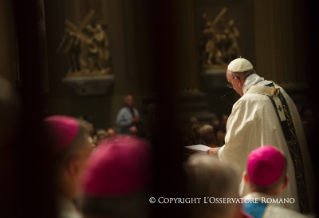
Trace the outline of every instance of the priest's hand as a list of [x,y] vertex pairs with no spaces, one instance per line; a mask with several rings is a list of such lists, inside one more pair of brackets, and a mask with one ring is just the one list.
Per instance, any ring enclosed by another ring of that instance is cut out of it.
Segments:
[[217,157],[217,153],[219,148],[212,148],[208,150],[207,149],[207,153],[211,155],[216,155]]

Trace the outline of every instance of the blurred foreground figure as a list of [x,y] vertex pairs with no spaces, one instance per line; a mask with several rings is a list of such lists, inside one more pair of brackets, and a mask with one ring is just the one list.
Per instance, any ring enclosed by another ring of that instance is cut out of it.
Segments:
[[82,209],[83,213],[86,218],[143,218],[148,216],[148,207],[150,204],[148,198],[148,189],[150,182],[150,145],[146,142],[135,137],[117,136],[102,142],[92,154],[89,160],[85,171],[83,175],[82,186],[84,197]]
[[[234,169],[228,165],[211,156],[200,154],[195,154],[189,158],[186,167],[186,174],[188,179],[189,191],[189,198],[201,198],[200,203],[190,204],[192,212],[192,217],[197,218],[249,218],[250,216],[241,211],[241,203],[239,197],[238,188],[237,175]],[[237,200],[240,202],[230,203],[216,203],[214,199],[220,199],[225,198]]]
[[[248,155],[251,151],[266,144],[275,146],[281,150],[287,157],[289,167],[288,174],[291,180],[286,189],[282,192],[281,197],[286,198],[296,198],[295,203],[285,205],[298,212],[307,213],[313,210],[313,201],[314,183],[313,172],[307,144],[299,113],[293,101],[284,90],[280,86],[257,75],[251,63],[247,60],[243,58],[238,58],[229,63],[226,73],[226,77],[230,87],[234,89],[241,97],[233,106],[232,111],[227,121],[227,132],[225,138],[225,145],[219,149],[215,148],[210,149],[208,153],[218,155],[219,159],[223,161],[228,161],[239,167],[239,175],[240,180],[246,168],[246,163]],[[243,195],[247,194],[248,188],[242,179],[239,192]]]
[[[271,146],[263,146],[252,151],[248,157],[247,166],[247,170],[244,174],[244,178],[245,182],[249,188],[249,194],[245,196],[245,199],[258,199],[257,202],[244,203],[244,211],[253,217],[270,218],[279,218],[283,217],[296,218],[305,218],[307,217],[295,211],[287,209],[283,207],[284,198],[279,198],[280,194],[287,186],[289,182],[289,178],[287,174],[287,159],[279,150]],[[290,201],[293,199],[285,199]],[[279,202],[277,204],[275,200]]]
[[0,178],[0,217],[16,217],[20,211],[20,208],[17,207],[19,201],[17,191],[20,187],[17,183],[16,169],[20,169],[19,164],[16,160],[18,156],[14,138],[21,136],[16,132],[18,132],[19,116],[21,107],[19,98],[12,88],[9,82],[4,79],[0,77]]
[[9,82],[4,79],[3,80],[0,76],[0,135],[1,133],[0,141],[0,145],[3,145],[7,143],[14,135],[15,134],[14,129],[16,126],[18,120],[20,109],[20,101],[17,95],[12,88]]
[[76,208],[74,202],[79,195],[80,177],[87,159],[92,151],[92,147],[88,140],[89,134],[86,123],[71,117],[61,116],[53,116],[45,119],[49,132],[54,142],[54,146],[53,150],[56,174],[58,201],[58,210],[59,218],[77,218],[81,217]]

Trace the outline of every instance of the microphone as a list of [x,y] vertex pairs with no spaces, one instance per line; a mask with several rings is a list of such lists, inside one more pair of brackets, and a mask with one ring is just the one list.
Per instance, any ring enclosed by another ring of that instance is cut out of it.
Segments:
[[234,92],[235,92],[235,90],[231,90],[233,91],[228,92],[222,96],[221,97],[222,100],[230,105],[234,105],[223,98],[227,97],[225,96],[230,94]]

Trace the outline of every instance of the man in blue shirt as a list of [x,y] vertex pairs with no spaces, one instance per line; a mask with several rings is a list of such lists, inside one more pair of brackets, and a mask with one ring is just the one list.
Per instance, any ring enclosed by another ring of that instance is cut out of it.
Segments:
[[138,129],[138,126],[140,123],[139,113],[138,113],[137,109],[133,107],[134,105],[134,101],[132,95],[127,95],[124,99],[124,106],[119,112],[117,116],[116,123],[117,126],[120,127],[121,133],[124,134],[128,134],[129,132],[129,128],[133,126],[136,126]]

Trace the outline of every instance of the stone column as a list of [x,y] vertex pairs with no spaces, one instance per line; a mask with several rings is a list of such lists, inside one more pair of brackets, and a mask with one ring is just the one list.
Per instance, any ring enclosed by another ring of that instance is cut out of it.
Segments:
[[15,78],[16,80],[14,73],[14,44],[15,42],[13,34],[13,33],[12,11],[11,6],[10,7],[11,2],[7,0],[2,0],[4,1],[0,1],[0,33],[1,31],[0,38],[0,76],[6,79],[10,82],[12,86],[14,86]]
[[195,8],[194,4],[194,0],[179,0],[175,2],[175,18],[177,42],[177,61],[176,59],[178,90],[179,95],[177,96],[178,106],[181,110],[179,114],[182,120],[188,121],[193,115],[201,122],[208,122],[216,115],[208,111],[208,106],[205,93],[199,91],[199,78],[197,66],[198,59],[196,51],[197,47],[195,35],[195,18],[194,12]]
[[303,73],[297,72],[298,66],[296,54],[296,34],[298,34],[293,15],[294,15],[294,1],[288,0],[277,1],[275,0],[254,0],[254,12],[255,20],[254,24],[255,32],[255,41],[256,63],[254,64],[258,74],[265,77],[266,79],[270,79],[283,86],[293,87],[305,83],[305,79]]
[[194,0],[177,0],[176,3],[176,17],[178,40],[178,46],[177,44],[178,52],[178,61],[179,77],[179,91],[194,92],[198,92],[198,80],[197,67],[196,46],[194,16]]

